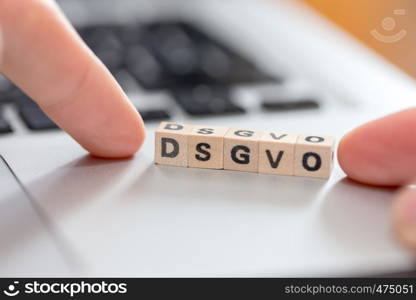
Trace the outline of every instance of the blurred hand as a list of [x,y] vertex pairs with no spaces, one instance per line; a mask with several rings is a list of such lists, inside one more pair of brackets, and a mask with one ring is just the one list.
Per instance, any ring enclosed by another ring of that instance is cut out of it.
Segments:
[[356,129],[344,137],[339,144],[338,157],[340,165],[350,178],[366,184],[385,186],[403,186],[396,196],[393,205],[393,217],[395,229],[401,241],[416,251],[416,109],[409,109],[366,124]]
[[111,74],[83,42],[52,0],[0,0],[0,72],[4,74],[31,97],[49,117],[93,155],[110,158],[131,156],[141,147],[145,137],[145,129],[141,118]]

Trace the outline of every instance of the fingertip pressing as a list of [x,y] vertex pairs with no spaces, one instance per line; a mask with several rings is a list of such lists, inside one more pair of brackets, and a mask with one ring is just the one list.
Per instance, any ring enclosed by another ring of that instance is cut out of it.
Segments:
[[[146,138],[146,131],[144,125],[136,126],[132,125],[131,135],[120,140],[114,141],[104,141],[99,144],[95,144],[92,148],[84,147],[92,156],[102,158],[114,159],[118,159],[128,158],[134,156],[141,148]],[[112,144],[108,146],[107,144]]]
[[140,149],[143,143],[143,139],[137,137],[137,139],[124,142],[118,142],[115,147],[109,148],[96,147],[92,148],[84,147],[91,155],[98,158],[115,159],[121,159],[133,157]]
[[98,158],[119,159],[128,158],[134,156],[141,148],[146,138],[146,129],[141,117],[136,111],[132,109],[130,116],[125,117],[121,123],[111,125],[111,130],[109,130],[108,134],[101,134],[97,136],[74,137],[81,145],[85,149],[93,156]]

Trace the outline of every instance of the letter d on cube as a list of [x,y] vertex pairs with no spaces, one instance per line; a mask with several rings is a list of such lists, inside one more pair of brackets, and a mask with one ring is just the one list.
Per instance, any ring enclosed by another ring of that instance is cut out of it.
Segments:
[[188,166],[188,135],[192,129],[192,126],[188,125],[168,122],[162,122],[158,128],[155,133],[155,163],[158,164],[175,166],[186,167]]

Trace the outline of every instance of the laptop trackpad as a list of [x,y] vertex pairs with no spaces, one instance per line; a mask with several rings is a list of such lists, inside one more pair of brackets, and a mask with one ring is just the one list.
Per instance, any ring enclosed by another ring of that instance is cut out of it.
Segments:
[[29,194],[24,190],[13,172],[2,157],[0,155],[0,266],[0,277],[35,277],[40,276],[44,277],[51,276],[68,276],[70,273],[68,258],[64,251],[67,251],[64,246],[57,233],[36,205]]

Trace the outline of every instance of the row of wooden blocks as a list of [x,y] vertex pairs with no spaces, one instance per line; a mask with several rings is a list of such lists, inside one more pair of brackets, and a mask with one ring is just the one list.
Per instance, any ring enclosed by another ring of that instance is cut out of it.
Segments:
[[286,175],[305,176],[323,178],[329,178],[332,169],[335,139],[328,136],[300,135],[274,131],[261,131],[220,127],[187,125],[178,123],[162,122],[155,133],[155,163],[163,165],[197,168],[220,169]]

